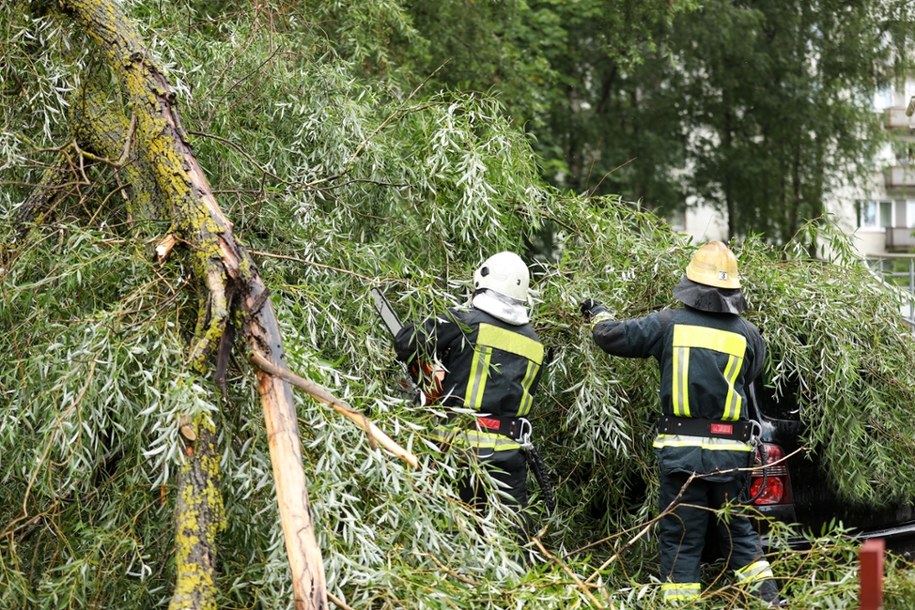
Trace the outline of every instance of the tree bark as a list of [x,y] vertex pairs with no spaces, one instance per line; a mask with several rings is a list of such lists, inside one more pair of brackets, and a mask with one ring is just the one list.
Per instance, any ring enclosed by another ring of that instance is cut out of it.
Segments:
[[147,223],[160,217],[161,195],[155,182],[152,169],[147,161],[131,143],[134,138],[134,122],[117,99],[112,100],[91,75],[83,83],[81,90],[71,106],[70,118],[74,133],[80,146],[114,163],[129,193],[125,195],[131,220]]
[[[190,353],[191,363],[200,370],[219,344],[233,307],[240,307],[244,314],[243,329],[250,349],[278,367],[285,368],[280,331],[266,289],[246,251],[235,242],[231,226],[219,208],[207,180],[188,143],[168,81],[148,53],[136,29],[114,0],[61,0],[62,10],[71,15],[103,52],[122,85],[130,112],[136,117],[137,146],[149,164],[172,223],[172,230],[191,246],[195,272],[208,291],[206,326]],[[292,391],[287,382],[258,369],[256,373],[267,428],[280,514],[292,577],[295,609],[327,609],[327,599],[323,563],[310,511]],[[198,540],[188,556],[207,556],[215,546],[215,540]],[[178,598],[187,583],[177,582],[174,603],[182,602]],[[206,537],[216,534],[212,528],[201,530]],[[179,579],[188,578],[189,572],[179,572]]]
[[202,418],[185,433],[185,462],[181,465],[178,475],[176,517],[176,585],[169,606],[169,610],[217,610],[217,590],[215,578],[216,551],[215,544],[217,533],[225,528],[224,510],[219,489],[220,472],[219,467],[220,453],[216,445],[216,431],[212,422]]

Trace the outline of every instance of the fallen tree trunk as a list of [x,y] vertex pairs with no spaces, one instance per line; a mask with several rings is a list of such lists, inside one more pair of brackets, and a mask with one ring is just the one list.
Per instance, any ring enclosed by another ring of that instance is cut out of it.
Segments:
[[216,430],[212,423],[202,419],[189,427],[192,432],[184,432],[185,450],[186,459],[179,469],[177,484],[175,550],[177,576],[175,589],[169,604],[169,610],[217,610],[216,595],[217,591],[215,578],[216,552],[215,541],[217,533],[225,528],[224,510],[219,488],[219,467],[220,453],[216,444]]
[[116,95],[114,100],[98,81],[98,75],[92,75],[85,80],[70,109],[70,120],[79,146],[92,152],[104,159],[116,169],[120,182],[125,188],[122,192],[131,221],[144,223],[144,235],[152,231],[151,222],[161,218],[161,195],[155,182],[153,171],[136,146],[132,146],[136,127],[136,119],[126,112]]
[[[63,11],[75,19],[106,56],[110,67],[123,86],[129,110],[136,118],[136,144],[152,170],[174,230],[191,248],[195,273],[208,290],[204,329],[190,353],[191,364],[200,370],[223,338],[233,306],[244,311],[243,328],[249,349],[280,368],[285,368],[278,324],[265,288],[250,257],[234,240],[231,226],[222,213],[188,142],[167,80],[148,53],[137,30],[113,0],[64,0],[61,4]],[[296,609],[322,609],[327,607],[326,587],[321,553],[316,540],[302,465],[296,414],[289,383],[259,369],[256,372],[270,446],[278,502],[292,578],[294,601]],[[199,541],[214,548],[214,540]],[[175,592],[184,590],[184,583],[178,583]]]

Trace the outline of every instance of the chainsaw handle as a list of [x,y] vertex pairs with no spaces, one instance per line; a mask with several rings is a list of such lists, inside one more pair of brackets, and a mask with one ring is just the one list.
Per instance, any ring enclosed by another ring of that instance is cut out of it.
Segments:
[[424,404],[431,404],[438,400],[443,395],[443,383],[445,375],[445,371],[441,366],[423,361],[413,360],[409,367],[410,374],[416,384],[419,388],[424,397]]

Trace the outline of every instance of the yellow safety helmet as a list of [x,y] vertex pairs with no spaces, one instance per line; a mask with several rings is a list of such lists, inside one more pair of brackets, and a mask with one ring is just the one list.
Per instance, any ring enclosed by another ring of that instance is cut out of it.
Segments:
[[723,242],[717,240],[708,242],[699,248],[693,255],[686,269],[686,277],[690,280],[699,284],[726,289],[737,289],[741,287],[739,277],[736,256]]

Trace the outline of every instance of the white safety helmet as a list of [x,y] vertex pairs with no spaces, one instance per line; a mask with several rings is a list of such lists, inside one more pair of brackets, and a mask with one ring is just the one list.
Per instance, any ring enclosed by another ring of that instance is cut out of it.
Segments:
[[476,271],[474,275],[474,290],[488,289],[521,302],[527,301],[530,276],[527,266],[519,256],[512,252],[505,251],[494,255],[487,259]]

